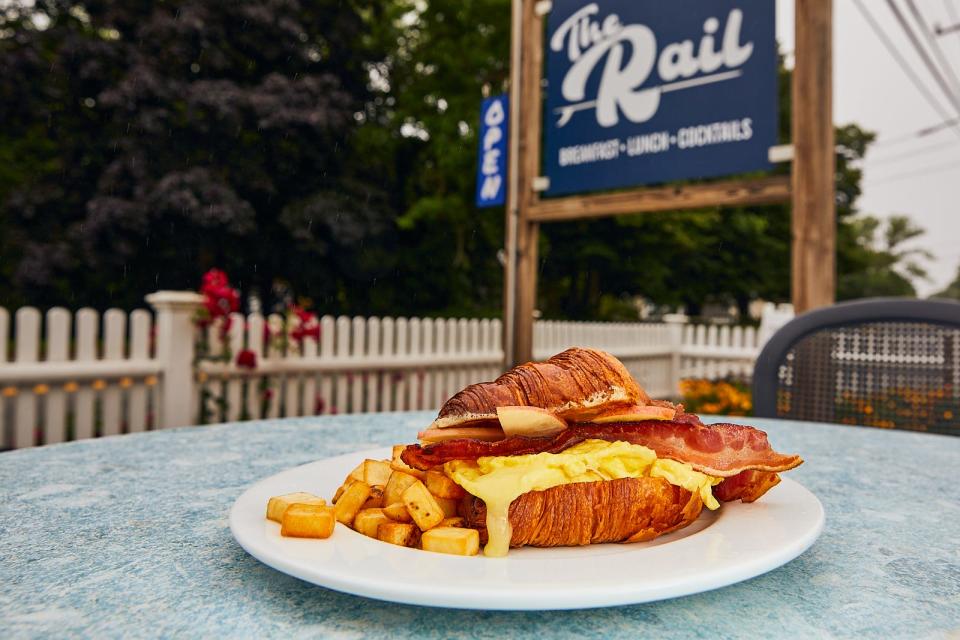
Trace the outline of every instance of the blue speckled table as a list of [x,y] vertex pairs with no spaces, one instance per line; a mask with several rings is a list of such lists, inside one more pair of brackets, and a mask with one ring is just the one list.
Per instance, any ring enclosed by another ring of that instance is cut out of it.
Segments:
[[299,419],[221,425],[98,439],[0,454],[0,637],[347,637],[436,638],[591,637],[604,638],[861,637],[960,638],[960,500],[955,489],[960,460],[960,438],[805,423],[753,420],[768,432],[777,450],[801,453],[808,462],[790,475],[813,491],[823,503],[828,517],[823,535],[806,554],[770,574],[712,592],[651,604],[606,609],[542,613],[502,613],[432,609],[378,602],[315,587],[267,568],[246,554],[231,538],[226,517],[235,498],[255,480],[315,459],[407,440],[434,416],[423,412]]

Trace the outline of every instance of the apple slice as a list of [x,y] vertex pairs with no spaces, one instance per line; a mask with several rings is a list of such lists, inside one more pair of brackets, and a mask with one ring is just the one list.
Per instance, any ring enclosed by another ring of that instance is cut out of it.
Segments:
[[636,405],[616,410],[606,414],[592,418],[589,422],[598,423],[614,423],[633,422],[649,420],[672,420],[675,416],[676,412],[675,408],[670,407],[652,406],[640,406]]
[[496,408],[500,423],[506,436],[519,436],[532,437],[552,435],[566,429],[568,425],[565,420],[542,408],[529,406],[505,406]]

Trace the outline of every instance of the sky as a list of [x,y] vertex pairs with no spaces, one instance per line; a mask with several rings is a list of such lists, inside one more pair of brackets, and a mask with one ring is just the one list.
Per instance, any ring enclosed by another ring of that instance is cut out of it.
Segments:
[[[897,214],[905,214],[928,232],[911,244],[934,254],[934,260],[924,263],[931,276],[931,280],[915,282],[919,295],[926,296],[943,289],[956,275],[960,259],[960,130],[944,129],[937,133],[918,138],[910,135],[928,126],[940,124],[944,119],[914,85],[859,11],[855,0],[834,0],[834,121],[838,124],[854,123],[877,134],[877,142],[867,155],[864,165],[863,195],[857,204],[859,210],[882,218]],[[944,109],[949,111],[949,104],[897,21],[885,0],[860,0],[863,5]],[[960,22],[960,0],[913,0],[929,25],[947,26]],[[777,0],[778,37],[783,51],[792,52],[794,44],[794,0]],[[960,35],[960,31],[936,38],[944,57],[953,67],[953,73],[960,77]],[[905,0],[896,0],[909,21],[910,17]],[[935,53],[929,56],[936,63]],[[952,116],[960,115],[954,108]]]

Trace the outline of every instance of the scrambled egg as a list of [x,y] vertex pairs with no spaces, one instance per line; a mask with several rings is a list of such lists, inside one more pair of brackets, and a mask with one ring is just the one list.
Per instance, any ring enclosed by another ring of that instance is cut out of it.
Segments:
[[588,440],[558,453],[544,453],[512,456],[482,457],[475,461],[454,461],[446,463],[444,472],[468,492],[484,501],[487,507],[487,525],[489,540],[484,552],[488,556],[506,556],[512,532],[507,516],[510,503],[524,493],[572,483],[643,477],[660,477],[693,493],[699,493],[704,505],[711,509],[719,508],[719,504],[712,494],[712,487],[723,480],[697,471],[688,464],[666,459],[659,459],[654,451],[646,447],[619,441]]

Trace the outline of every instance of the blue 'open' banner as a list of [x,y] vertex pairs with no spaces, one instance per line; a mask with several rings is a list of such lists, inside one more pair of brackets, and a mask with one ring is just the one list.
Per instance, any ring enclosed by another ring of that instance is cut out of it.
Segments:
[[546,174],[549,178],[548,196],[696,178],[712,177],[769,168],[768,149],[777,143],[777,67],[774,2],[770,0],[603,0],[588,3],[578,0],[554,0],[547,24],[547,63],[548,91],[544,116]]
[[507,94],[503,94],[485,99],[481,106],[479,136],[479,151],[476,198],[476,206],[481,207],[500,205],[505,203],[507,187],[507,160],[508,122],[509,107]]

